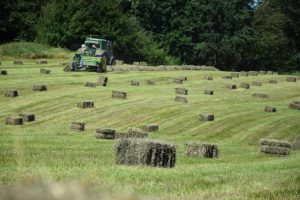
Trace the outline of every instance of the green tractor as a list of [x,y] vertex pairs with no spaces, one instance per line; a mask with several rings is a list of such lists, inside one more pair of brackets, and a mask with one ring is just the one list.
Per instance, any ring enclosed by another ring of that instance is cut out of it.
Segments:
[[103,39],[99,39],[94,36],[89,36],[85,41],[81,48],[77,50],[73,58],[72,65],[72,71],[77,71],[80,69],[85,69],[89,71],[95,71],[100,73],[102,72],[106,72],[107,70],[107,65],[112,65],[114,62],[113,50],[112,43],[111,41]]

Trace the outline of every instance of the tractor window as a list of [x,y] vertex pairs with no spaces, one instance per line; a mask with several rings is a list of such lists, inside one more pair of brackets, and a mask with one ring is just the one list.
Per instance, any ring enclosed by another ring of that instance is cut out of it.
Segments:
[[101,48],[102,50],[106,50],[107,48],[107,46],[106,41],[102,41],[101,44]]

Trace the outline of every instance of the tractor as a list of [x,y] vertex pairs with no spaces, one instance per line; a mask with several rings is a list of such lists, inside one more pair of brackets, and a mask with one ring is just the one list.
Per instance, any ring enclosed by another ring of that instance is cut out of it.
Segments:
[[112,42],[108,40],[96,38],[95,36],[91,36],[87,38],[86,39],[83,45],[75,52],[72,63],[72,71],[77,71],[80,69],[85,69],[89,71],[95,71],[100,73],[108,71],[107,70],[107,65],[112,65],[114,62],[114,60]]

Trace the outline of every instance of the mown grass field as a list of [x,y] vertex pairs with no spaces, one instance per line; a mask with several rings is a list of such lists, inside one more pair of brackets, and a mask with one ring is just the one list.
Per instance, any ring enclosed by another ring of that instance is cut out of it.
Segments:
[[[48,65],[36,65],[33,60],[25,60],[24,66],[12,65],[12,60],[2,61],[1,69],[7,69],[9,75],[0,77],[0,185],[9,185],[30,180],[49,179],[56,181],[84,180],[92,183],[95,190],[115,193],[127,191],[147,196],[195,199],[243,199],[247,198],[268,199],[300,199],[300,151],[292,151],[288,157],[277,157],[259,153],[259,138],[272,138],[293,141],[296,135],[300,135],[300,111],[288,109],[288,104],[294,100],[300,100],[300,79],[295,83],[285,82],[286,76],[274,75],[260,75],[256,77],[242,77],[231,80],[221,78],[230,72],[210,71],[174,71],[140,72],[110,72],[105,74],[109,79],[107,87],[88,88],[83,86],[86,81],[96,82],[99,74],[88,72],[63,72],[62,66],[57,64],[63,60],[51,60]],[[117,166],[114,162],[114,145],[116,141],[98,140],[94,137],[96,129],[108,127],[123,131],[130,127],[139,126],[146,123],[159,123],[160,131],[151,134],[151,138],[177,143],[177,160],[175,168],[169,169],[138,166]],[[188,158],[183,155],[183,145],[189,141],[199,141],[219,144],[220,155],[218,159]],[[36,121],[22,126],[9,126],[4,124],[5,118],[10,115],[16,115],[21,112],[33,112],[36,116]],[[242,82],[252,83],[253,80],[262,81],[262,87],[251,86],[250,90],[242,89],[231,90],[226,88],[227,83],[234,83],[238,85]],[[183,87],[188,89],[188,104],[175,102],[174,87]],[[82,133],[70,131],[69,126],[71,121],[81,121],[86,123],[86,130]],[[96,108],[82,109],[76,107],[77,102],[85,99],[94,100]],[[215,114],[215,122],[203,122],[198,120],[198,115],[204,111]],[[111,90],[119,90],[128,92],[128,100],[111,99]],[[48,84],[48,92],[32,92],[33,84]],[[4,97],[4,92],[11,89],[18,89],[20,96],[13,98]],[[269,94],[269,99],[252,98],[253,92],[265,92]],[[179,76],[187,76],[188,80],[181,85],[173,83],[172,79]],[[277,113],[265,113],[264,108],[267,104],[278,108]],[[212,97],[203,94],[204,89],[213,89],[215,93]],[[40,74],[39,70],[44,67],[52,70],[49,75]],[[139,87],[130,86],[130,81],[134,79],[139,80],[141,84]],[[145,85],[146,78],[157,81],[155,86]],[[204,75],[213,75],[214,81],[203,80]],[[277,79],[279,84],[268,84],[269,79]]]

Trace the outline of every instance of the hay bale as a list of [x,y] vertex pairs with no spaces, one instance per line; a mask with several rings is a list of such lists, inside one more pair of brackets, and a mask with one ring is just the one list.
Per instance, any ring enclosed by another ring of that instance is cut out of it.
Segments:
[[250,76],[258,76],[258,72],[256,71],[249,71],[248,74]]
[[213,80],[213,77],[211,76],[204,76],[204,80]]
[[88,100],[83,100],[85,101],[81,101],[77,103],[77,107],[82,108],[90,108],[94,107],[94,101]]
[[135,65],[139,66],[141,64],[138,62],[133,62],[133,65]]
[[5,124],[10,125],[23,125],[23,118],[21,117],[6,117],[5,122]]
[[40,73],[45,74],[50,74],[51,71],[47,69],[40,69]]
[[68,65],[64,65],[63,71],[68,72],[70,72],[72,69],[70,64],[66,64]]
[[272,71],[267,71],[268,76],[269,75],[273,75],[275,73]]
[[126,99],[127,95],[126,92],[118,91],[112,91],[112,98],[122,99]]
[[138,128],[128,128],[128,131],[126,132],[116,132],[116,138],[146,138],[148,137],[148,133]]
[[96,132],[95,137],[98,139],[115,139],[116,135],[116,131],[114,129],[106,128],[99,128],[101,129],[97,129]]
[[17,60],[16,60],[12,62],[14,63],[12,64],[17,65],[23,65],[23,61]]
[[268,74],[267,73],[267,71],[260,70],[259,73],[259,74],[264,75]]
[[281,147],[273,146],[261,145],[260,147],[260,151],[267,154],[278,155],[289,155],[290,153],[290,148]]
[[176,102],[179,102],[188,103],[188,101],[186,97],[178,96],[176,96],[175,99]]
[[232,89],[237,89],[237,86],[234,84],[229,84],[228,83],[227,88]]
[[258,98],[269,98],[269,95],[265,93],[259,92],[255,93],[253,93],[252,96]]
[[261,86],[263,84],[259,81],[253,81],[252,84],[252,86]]
[[139,81],[135,80],[131,80],[131,85],[134,86],[139,86]]
[[272,84],[277,84],[279,82],[276,80],[269,80],[269,83]]
[[212,90],[204,90],[204,94],[207,95],[213,95],[214,93],[214,91]]
[[277,110],[275,107],[271,106],[266,106],[264,110],[266,112],[276,112]]
[[217,158],[219,154],[219,152],[218,145],[214,144],[208,144],[196,142],[190,142],[185,144],[184,151],[185,156],[190,157],[200,157],[213,158]]
[[90,82],[86,82],[85,85],[85,87],[97,87],[97,83]]
[[116,65],[123,65],[124,63],[124,61],[122,60],[115,60]]
[[292,149],[295,150],[300,150],[300,136],[298,136],[298,138],[297,136],[292,144]]
[[248,89],[250,88],[250,84],[244,82],[243,81],[240,85],[241,88]]
[[30,122],[35,121],[35,114],[31,113],[20,113],[19,116],[22,117],[24,123],[25,122]]
[[188,90],[184,88],[175,88],[175,92],[176,94],[180,94],[187,95],[188,94]]
[[248,76],[250,74],[248,72],[242,71],[240,73],[241,76]]
[[47,85],[33,85],[33,91],[47,91]]
[[107,86],[108,78],[109,77],[102,76],[100,78],[99,76],[98,83],[100,86]]
[[199,115],[199,120],[202,121],[214,121],[214,115],[212,114],[202,113],[200,114]]
[[179,78],[174,78],[173,81],[174,83],[181,84],[183,83],[183,80]]
[[223,79],[232,79],[232,76],[228,75],[224,76],[223,75]]
[[171,168],[175,166],[176,158],[176,146],[173,144],[154,140],[142,139],[120,139],[115,146],[115,153],[116,159],[115,157],[116,164],[121,165],[144,165],[156,167],[162,167]]
[[5,97],[14,97],[18,96],[18,91],[16,90],[11,90],[9,91],[5,91]]
[[183,81],[187,81],[187,77],[183,76],[179,76],[178,79],[181,79]]
[[287,77],[286,80],[288,82],[296,82],[297,79],[294,77]]
[[146,85],[155,85],[155,81],[151,80],[147,80],[145,81]]
[[143,61],[142,60],[139,64],[141,65],[139,66],[148,66],[148,63]]
[[71,122],[70,127],[71,130],[76,131],[84,131],[85,127],[85,123],[81,122]]
[[47,60],[36,60],[36,64],[48,64]]
[[291,144],[288,142],[284,140],[280,140],[270,139],[263,138],[261,139],[260,139],[259,143],[261,144],[259,145],[273,146],[278,147],[291,148]]
[[296,102],[297,103],[293,102],[291,103],[290,103],[288,107],[291,109],[298,110],[300,110],[300,104],[296,104],[298,103]]
[[157,124],[146,124],[141,126],[143,127],[141,128],[143,131],[150,132],[155,132],[159,130],[159,125]]
[[7,70],[1,69],[0,70],[0,75],[7,75]]
[[231,73],[231,77],[239,78],[237,77],[239,77],[239,73],[233,72]]

